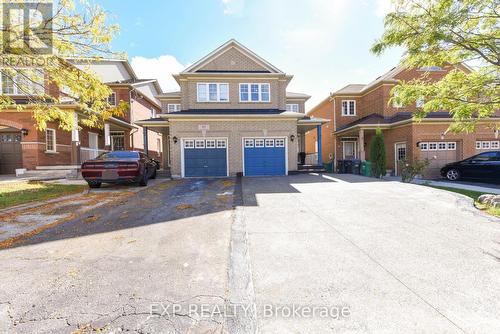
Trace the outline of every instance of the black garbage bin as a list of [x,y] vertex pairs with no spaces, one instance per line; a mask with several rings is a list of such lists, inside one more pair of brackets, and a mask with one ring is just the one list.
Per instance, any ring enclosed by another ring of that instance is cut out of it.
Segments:
[[340,173],[345,173],[345,169],[344,160],[338,160],[337,163],[337,172]]
[[361,160],[352,160],[352,168],[351,173],[354,174],[360,174],[361,170]]
[[344,160],[344,173],[351,174],[352,174],[353,170],[353,161],[351,160]]
[[298,155],[299,159],[299,163],[300,165],[304,165],[305,164],[306,154],[305,152],[299,152]]

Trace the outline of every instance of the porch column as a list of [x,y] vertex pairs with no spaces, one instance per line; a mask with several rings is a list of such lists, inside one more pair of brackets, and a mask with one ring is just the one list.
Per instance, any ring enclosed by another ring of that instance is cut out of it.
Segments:
[[110,126],[109,123],[105,123],[104,126],[104,141],[105,149],[107,150],[111,150],[110,130]]
[[360,129],[359,132],[359,140],[358,147],[359,155],[359,159],[363,161],[366,160],[366,157],[364,143],[364,129]]
[[71,156],[71,164],[74,165],[80,165],[81,161],[80,152],[80,143],[79,139],[78,122],[78,115],[75,111],[73,114],[74,120],[74,129],[73,127],[72,131]]
[[317,134],[318,152],[318,159],[317,163],[318,165],[322,165],[323,164],[322,155],[322,130],[321,125],[317,125]]
[[148,129],[147,127],[143,127],[144,144],[144,154],[148,155]]

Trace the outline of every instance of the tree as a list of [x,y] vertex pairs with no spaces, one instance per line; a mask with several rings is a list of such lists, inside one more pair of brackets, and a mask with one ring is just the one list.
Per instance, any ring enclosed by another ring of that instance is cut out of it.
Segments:
[[[422,78],[400,83],[393,90],[393,100],[406,106],[420,99],[424,99],[424,105],[414,116],[419,121],[429,112],[446,110],[452,114],[454,121],[449,130],[470,132],[474,130],[477,122],[488,118],[500,109],[500,91],[499,87],[500,75],[500,2],[496,0],[394,0],[395,10],[385,17],[385,31],[381,38],[371,47],[372,52],[379,55],[389,48],[397,46],[405,48],[406,52],[401,65],[408,68],[422,68],[434,66],[444,67],[451,66],[452,70],[438,82],[430,82],[427,72]],[[473,65],[473,71],[468,70],[463,64]],[[498,129],[499,123],[491,123],[490,126]]]
[[[123,113],[126,106],[123,102],[117,107],[112,107],[106,102],[111,90],[94,74],[77,69],[65,59],[72,58],[89,59],[87,60],[124,56],[111,51],[110,42],[119,29],[117,25],[107,23],[106,14],[104,10],[83,0],[77,4],[72,0],[59,0],[48,13],[36,6],[37,13],[42,13],[42,19],[30,15],[30,20],[34,21],[34,28],[31,24],[25,25],[23,21],[10,20],[2,25],[0,32],[0,40],[4,41],[2,54],[0,55],[2,80],[22,95],[26,95],[28,100],[21,104],[7,95],[0,95],[0,111],[13,110],[21,111],[28,110],[32,111],[38,128],[44,130],[48,122],[58,121],[61,129],[70,130],[78,127],[72,114],[62,107],[63,98],[71,98],[77,106],[78,112],[84,115],[80,120],[80,124],[95,127],[101,127],[106,119]],[[56,86],[63,92],[59,98],[43,90],[45,85]],[[20,13],[29,12],[27,3],[16,4]],[[49,44],[52,52],[46,52]]]
[[371,142],[370,147],[370,159],[372,166],[372,170],[373,176],[380,178],[386,174],[386,156],[384,139],[382,131],[379,127],[378,129],[377,127],[375,135]]

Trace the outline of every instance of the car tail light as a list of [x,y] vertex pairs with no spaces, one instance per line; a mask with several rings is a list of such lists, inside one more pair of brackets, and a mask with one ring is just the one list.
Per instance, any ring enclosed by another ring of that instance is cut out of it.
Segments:
[[82,168],[85,169],[99,169],[103,168],[103,164],[101,163],[84,163]]

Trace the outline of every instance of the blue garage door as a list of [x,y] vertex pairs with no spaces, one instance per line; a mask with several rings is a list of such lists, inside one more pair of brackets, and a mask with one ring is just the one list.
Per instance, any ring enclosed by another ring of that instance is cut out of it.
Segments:
[[216,177],[227,176],[227,143],[226,139],[194,139],[190,140],[184,140],[184,177]]
[[244,152],[245,174],[247,176],[261,176],[286,175],[286,165],[285,161],[286,157],[285,150],[285,138],[244,138]]

